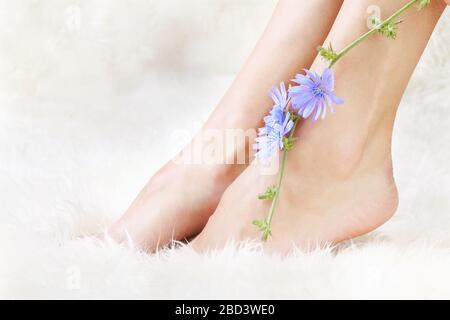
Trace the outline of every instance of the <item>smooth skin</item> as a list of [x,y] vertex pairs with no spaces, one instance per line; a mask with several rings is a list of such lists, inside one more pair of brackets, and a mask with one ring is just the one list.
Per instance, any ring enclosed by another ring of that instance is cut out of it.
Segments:
[[[374,37],[355,50],[336,66],[337,92],[347,103],[322,123],[302,122],[297,133],[300,138],[288,161],[288,175],[284,183],[273,227],[274,236],[265,247],[270,250],[287,252],[293,245],[308,246],[312,244],[335,243],[373,230],[392,216],[397,205],[397,193],[392,174],[390,142],[396,110],[404,90],[436,23],[444,8],[444,2],[435,0],[432,6],[419,13],[411,12],[407,21],[402,24],[397,41]],[[258,239],[259,235],[252,223],[252,219],[261,219],[267,214],[268,204],[257,200],[256,194],[272,184],[276,177],[263,175],[257,166],[237,165],[198,165],[169,162],[153,176],[124,215],[108,229],[109,235],[120,243],[132,239],[134,245],[151,253],[175,240],[184,240],[202,232],[191,245],[200,251],[223,247],[228,240]],[[273,85],[290,79],[303,68],[309,68],[315,59],[316,49],[319,44],[332,42],[335,48],[343,47],[367,29],[365,19],[353,19],[365,16],[368,5],[378,4],[388,14],[408,1],[404,0],[354,0],[348,1],[310,0],[280,0],[268,26],[254,51],[202,130],[183,151],[188,153],[196,147],[207,148],[203,133],[209,130],[244,129],[256,129],[262,125],[261,121],[271,107],[267,92]],[[324,63],[317,58],[312,67],[316,71],[324,68]],[[235,146],[246,150],[248,144]]]
[[[337,64],[334,69],[336,78],[336,94],[345,99],[345,104],[337,107],[337,111],[321,122],[304,121],[296,133],[299,139],[288,158],[286,172],[272,228],[273,236],[264,246],[269,251],[286,253],[294,247],[309,248],[319,245],[333,244],[370,232],[390,219],[397,208],[398,198],[392,171],[391,142],[394,121],[400,100],[411,76],[445,7],[443,1],[433,1],[432,5],[419,12],[413,9],[407,13],[407,17],[400,27],[396,41],[378,35],[366,41]],[[230,240],[238,241],[258,239],[260,235],[251,222],[256,219],[264,219],[271,203],[258,200],[254,193],[264,191],[266,187],[275,184],[276,176],[261,175],[258,166],[249,166],[226,191],[216,211],[201,234],[193,241],[192,246],[199,251],[224,247]],[[407,2],[407,0],[353,0],[345,2],[325,43],[332,43],[335,48],[342,48],[367,30],[366,20],[353,17],[363,17],[369,5],[377,5],[383,10],[382,15],[387,17]],[[311,69],[322,70],[327,66],[322,59],[317,58]]]
[[[216,130],[223,132],[228,129],[255,130],[262,125],[261,121],[270,109],[271,101],[266,94],[273,85],[290,79],[300,70],[311,65],[315,58],[317,46],[323,42],[329,32],[342,4],[342,0],[280,0],[266,29],[253,52],[199,134],[193,140],[182,152],[186,154],[208,147],[208,143],[204,140],[205,132]],[[153,176],[122,217],[108,229],[108,235],[118,242],[125,242],[132,239],[134,245],[150,252],[168,244],[173,240],[183,240],[198,234],[203,228],[211,215],[215,210],[225,190],[248,165],[230,165],[223,164],[211,165],[180,164],[170,161]],[[311,19],[314,15],[321,18],[314,21],[314,28],[311,28]],[[235,146],[239,149],[248,150],[248,144]]]

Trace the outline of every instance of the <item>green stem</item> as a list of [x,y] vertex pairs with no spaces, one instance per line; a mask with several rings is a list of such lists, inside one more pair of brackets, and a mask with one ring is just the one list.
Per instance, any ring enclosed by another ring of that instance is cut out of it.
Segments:
[[[263,241],[267,241],[270,234],[270,228],[278,201],[280,193],[280,190],[284,176],[285,171],[286,167],[287,157],[288,159],[289,150],[285,150],[283,153],[283,159],[282,159],[280,171],[277,184],[276,187],[276,192],[274,197],[272,200],[272,202],[269,213],[266,219],[267,224],[269,227],[269,232],[264,233],[263,236]],[[291,131],[289,136],[289,140],[291,141],[295,132],[295,130],[300,119],[299,117],[294,121],[294,125]]]
[[330,63],[329,67],[330,69],[344,56],[355,47],[368,38],[377,32],[382,27],[392,22],[396,19],[406,11],[416,4],[419,0],[412,0],[406,4],[392,15],[388,18],[375,27],[358,38],[347,46],[341,51],[337,55],[335,59]]
[[[339,52],[336,56],[331,62],[329,66],[330,69],[343,57],[350,51],[355,47],[371,36],[377,32],[383,27],[397,19],[402,14],[413,6],[421,0],[411,0],[401,8],[388,18],[380,23],[372,29],[362,35]],[[271,225],[276,208],[279,198],[280,194],[280,190],[284,176],[285,172],[288,155],[290,150],[286,149],[284,152],[277,184],[276,188],[276,192],[273,198],[269,213],[265,221],[267,226],[266,230],[263,234],[263,241],[267,241],[269,236],[271,235]],[[301,117],[295,119],[294,125],[289,136],[289,141],[292,141],[297,125]]]

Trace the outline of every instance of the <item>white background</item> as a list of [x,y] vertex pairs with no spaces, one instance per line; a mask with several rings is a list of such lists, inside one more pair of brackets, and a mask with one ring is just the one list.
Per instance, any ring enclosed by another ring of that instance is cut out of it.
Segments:
[[397,215],[384,227],[335,255],[326,250],[292,256],[286,259],[264,256],[248,247],[236,252],[230,249],[204,258],[187,249],[149,256],[115,245],[100,245],[88,240],[73,240],[79,235],[100,230],[123,212],[151,174],[183,145],[207,117],[249,53],[269,18],[275,1],[269,0],[72,0],[14,1],[0,0],[0,298],[91,298],[95,297],[156,298],[285,298],[450,297],[450,96],[450,11],[440,24],[410,85],[400,108],[393,141],[395,174],[400,190],[401,203]]

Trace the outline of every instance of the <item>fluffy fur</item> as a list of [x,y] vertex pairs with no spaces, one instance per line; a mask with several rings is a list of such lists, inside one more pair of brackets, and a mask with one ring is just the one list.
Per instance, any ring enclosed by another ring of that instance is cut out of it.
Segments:
[[397,214],[390,222],[372,234],[339,247],[306,253],[297,252],[286,258],[267,256],[250,243],[239,250],[228,249],[205,256],[198,255],[188,248],[164,251],[157,255],[147,255],[128,248],[77,237],[98,231],[122,213],[152,173],[182,146],[202,123],[228,85],[253,46],[269,17],[275,0],[146,0],[120,1],[98,0],[0,1],[0,96],[0,298],[357,298],[450,298],[450,143],[450,11],[441,21],[403,99],[396,125],[393,146],[396,178],[400,190],[401,204]]

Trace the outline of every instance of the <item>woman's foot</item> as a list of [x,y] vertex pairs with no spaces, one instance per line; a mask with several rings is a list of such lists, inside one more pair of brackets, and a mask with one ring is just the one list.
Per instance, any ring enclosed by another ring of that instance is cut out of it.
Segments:
[[[392,173],[391,158],[388,151],[389,141],[385,144],[384,151],[374,137],[363,139],[356,138],[347,140],[341,137],[335,140],[315,141],[317,137],[314,133],[308,134],[309,129],[314,131],[327,130],[324,122],[314,128],[315,124],[307,124],[301,131],[301,138],[290,153],[287,163],[285,178],[280,193],[280,197],[272,225],[272,236],[264,246],[270,251],[287,252],[295,245],[305,248],[334,243],[361,235],[373,230],[388,220],[395,212],[398,200],[397,192]],[[230,240],[238,242],[248,240],[261,239],[261,234],[251,222],[261,220],[267,216],[271,202],[259,200],[257,195],[276,183],[277,176],[269,176],[261,174],[261,169],[257,164],[248,168],[226,191],[216,211],[201,234],[193,241],[192,246],[196,249],[202,251],[209,248],[221,248]],[[326,121],[340,121],[332,117]]]
[[[271,103],[267,93],[273,85],[291,78],[297,71],[313,62],[317,45],[323,42],[330,29],[343,0],[330,2],[326,0],[280,0],[270,23],[256,48],[202,131],[185,150],[184,154],[208,153],[212,149],[202,139],[207,136],[247,135],[246,143],[235,144],[234,152],[240,155],[240,160],[249,156],[244,150],[253,143],[251,136],[256,134],[255,128],[259,127],[263,118],[270,108]],[[124,215],[108,229],[109,235],[118,242],[125,242],[131,240],[133,244],[150,252],[166,245],[172,240],[183,240],[199,233],[215,209],[224,191],[229,185],[245,168],[246,164],[238,164],[228,157],[225,162],[229,165],[217,163],[210,165],[196,161],[171,162],[158,172],[151,180]],[[321,19],[315,22],[314,32],[307,29],[309,17],[321,15]]]
[[[265,245],[266,249],[285,252],[292,248],[293,244],[306,247],[337,242],[364,234],[378,227],[390,218],[396,210],[398,198],[392,172],[391,155],[391,141],[393,126],[398,105],[411,75],[444,8],[443,3],[434,3],[420,12],[412,11],[399,30],[398,39],[394,41],[378,35],[364,42],[337,64],[335,68],[337,95],[345,99],[345,104],[338,107],[336,112],[323,121],[314,122],[310,120],[300,124],[297,134],[299,139],[290,153],[287,162],[286,172],[272,226],[273,235]],[[257,166],[250,166],[226,191],[216,211],[201,234],[192,242],[193,247],[199,250],[222,247],[230,240],[238,241],[261,238],[252,221],[265,219],[269,210],[270,202],[257,200],[257,194],[262,193],[269,187],[275,185],[276,176],[265,176]],[[326,43],[332,43],[334,48],[342,48],[368,30],[363,18],[369,6],[373,4],[371,0],[353,0],[344,2]],[[378,0],[377,4],[383,9],[383,16],[388,16],[404,4],[405,0]],[[318,71],[323,70],[326,65],[319,57],[311,69]]]
[[155,174],[125,214],[108,229],[108,235],[118,242],[125,242],[132,241],[133,246],[152,252],[168,244],[173,240],[184,240],[199,233],[216,207],[224,191],[236,174],[230,168],[215,166],[180,164],[170,162]]

